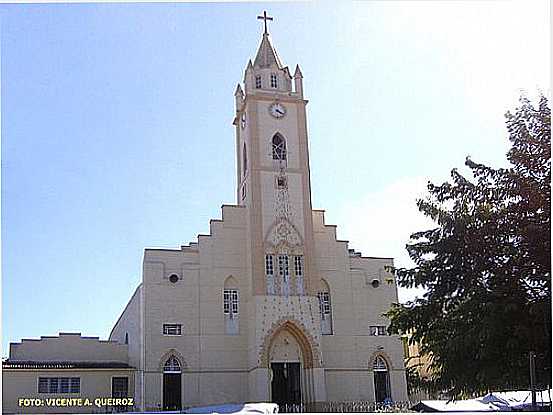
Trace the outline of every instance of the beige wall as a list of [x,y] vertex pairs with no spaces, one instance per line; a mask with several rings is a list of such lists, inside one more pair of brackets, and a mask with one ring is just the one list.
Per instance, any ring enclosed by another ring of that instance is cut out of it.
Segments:
[[128,363],[128,346],[117,342],[101,340],[96,337],[81,337],[79,333],[60,333],[60,336],[44,336],[39,339],[24,339],[19,343],[10,343],[10,361],[75,361],[118,362]]
[[142,365],[143,324],[143,303],[142,299],[143,293],[142,284],[140,284],[135,291],[133,295],[110,333],[109,340],[118,342],[121,344],[125,344],[126,335],[128,335],[128,362],[130,366],[137,368],[136,381],[134,384],[134,396],[137,402],[141,402],[143,392],[142,387],[142,380],[143,373],[140,369]]
[[[390,277],[383,269],[385,265],[393,264],[390,259],[350,257],[346,241],[336,241],[335,227],[325,225],[322,211],[313,211],[317,274],[326,280],[331,290],[334,335],[321,335],[318,299],[312,296],[297,297],[251,296],[251,282],[247,265],[246,208],[225,206],[223,210],[224,220],[211,221],[211,234],[200,236],[197,252],[186,250],[146,250],[144,265],[144,310],[145,362],[144,371],[145,409],[159,409],[162,404],[162,364],[170,354],[174,354],[183,362],[182,397],[184,406],[271,399],[269,374],[260,359],[264,342],[271,337],[271,331],[280,321],[295,320],[312,340],[312,348],[318,348],[323,368],[311,370],[310,398],[338,400],[374,400],[372,361],[377,354],[384,356],[389,365],[393,400],[407,400],[402,345],[397,336],[369,336],[368,325],[388,325],[382,315],[397,298],[396,285],[385,280]],[[224,316],[222,312],[222,292],[225,281],[231,275],[240,290],[239,335],[225,335]],[[183,324],[183,334],[179,336],[165,336],[160,332],[163,322]],[[167,275],[178,272],[182,279],[175,284],[168,282]],[[381,280],[380,286],[374,289],[370,283],[376,278]]]
[[[389,322],[382,314],[386,312],[392,303],[397,301],[397,288],[391,274],[385,270],[385,266],[394,264],[390,258],[372,258],[349,256],[347,242],[336,240],[336,227],[324,224],[324,211],[313,211],[316,260],[320,277],[325,279],[330,288],[333,320],[333,335],[322,335],[322,341],[327,392],[328,400],[374,400],[374,387],[372,363],[377,354],[383,356],[388,364],[392,398],[397,401],[407,401],[407,394],[404,365],[403,346],[399,336],[369,336],[368,326],[372,325],[381,325],[388,326]],[[371,282],[377,278],[381,284],[374,289]]]
[[[129,394],[131,398],[134,387],[134,369],[75,369],[53,370],[9,369],[2,369],[2,399],[3,413],[96,413],[105,412],[105,407],[99,408],[94,405],[94,398],[100,398],[111,397],[111,378],[115,376],[129,377]],[[80,377],[80,393],[56,394],[38,393],[38,377]],[[48,406],[45,400],[49,398],[89,398],[93,406]],[[18,402],[19,398],[41,399],[45,406],[27,406],[19,407]]]

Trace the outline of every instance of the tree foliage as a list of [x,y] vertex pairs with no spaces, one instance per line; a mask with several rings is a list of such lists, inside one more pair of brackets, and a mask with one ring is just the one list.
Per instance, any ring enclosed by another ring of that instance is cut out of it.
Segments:
[[468,157],[466,163],[473,177],[467,178],[454,169],[451,173],[451,180],[440,185],[429,183],[427,198],[417,201],[418,209],[435,222],[437,227],[412,234],[406,248],[415,265],[412,269],[401,268],[393,269],[401,287],[423,287],[426,291],[423,296],[405,304],[395,304],[387,314],[391,320],[390,333],[412,333],[411,342],[419,344],[421,354],[431,357],[430,377],[416,381],[430,391],[442,391],[453,397],[461,397],[492,390],[529,389],[529,351],[535,351],[537,355],[536,366],[538,383],[544,386],[551,385],[551,188],[551,151],[550,110],[547,98],[542,96],[536,105],[526,98],[520,98],[520,105],[514,112],[506,114],[506,125],[512,147],[507,154],[510,167],[496,169],[475,162]]

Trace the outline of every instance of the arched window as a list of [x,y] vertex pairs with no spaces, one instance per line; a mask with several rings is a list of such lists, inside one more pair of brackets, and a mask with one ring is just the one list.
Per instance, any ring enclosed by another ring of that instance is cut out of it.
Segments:
[[166,373],[181,373],[181,368],[180,364],[178,360],[175,356],[170,356],[165,363],[163,368],[163,372]]
[[248,165],[247,156],[247,152],[246,145],[244,142],[243,149],[243,175],[245,176],[247,171]]
[[239,293],[237,281],[231,275],[225,280],[223,294],[223,312],[225,320],[225,330],[226,334],[239,334]]
[[287,158],[286,140],[278,133],[273,136],[272,141],[272,157],[274,160],[285,161]]
[[374,382],[375,398],[376,402],[383,402],[391,399],[389,376],[388,366],[384,358],[380,356],[377,356],[373,363]]
[[321,334],[326,335],[332,334],[332,312],[330,290],[328,285],[325,280],[321,280],[318,295],[320,309],[321,327]]
[[129,337],[128,333],[125,333],[125,344],[128,344],[129,342]]

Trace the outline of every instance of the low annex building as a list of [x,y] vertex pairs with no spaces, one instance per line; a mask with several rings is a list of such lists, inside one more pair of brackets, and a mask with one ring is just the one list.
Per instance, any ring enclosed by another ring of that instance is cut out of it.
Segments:
[[[60,333],[59,336],[44,336],[39,339],[24,339],[19,343],[10,344],[9,359],[2,363],[2,413],[89,412],[105,412],[106,407],[113,406],[115,402],[95,400],[109,398],[127,398],[133,396],[135,376],[135,369],[128,364],[128,346],[115,341],[100,340],[96,337],[81,337],[80,333]],[[89,398],[90,402],[86,404],[81,398]]]
[[[238,402],[271,402],[290,404],[330,401],[407,401],[403,346],[400,337],[387,335],[388,321],[383,315],[398,298],[394,277],[386,269],[394,263],[391,258],[366,257],[348,247],[348,242],[336,239],[336,226],[325,224],[324,211],[312,209],[308,133],[302,71],[296,65],[293,75],[280,59],[270,40],[264,14],[265,28],[255,59],[248,62],[242,82],[237,85],[235,95],[236,205],[222,205],[222,219],[210,221],[210,233],[177,249],[145,249],[142,280],[111,332],[107,346],[117,348],[118,361],[127,365],[129,395],[134,398],[137,410],[173,410],[191,406]],[[13,383],[19,369],[10,369],[4,379],[11,400],[15,389],[37,393],[43,369],[32,369],[20,389]],[[25,359],[35,362],[49,357],[29,347]],[[97,386],[110,395],[108,378],[99,376]],[[12,348],[7,368],[18,360],[17,348]],[[101,353],[91,349],[88,360],[101,362]],[[63,346],[64,360],[71,361],[73,356],[68,347]],[[81,394],[87,384],[82,369]],[[50,376],[61,376],[68,371],[54,371]],[[61,335],[60,339],[69,343],[71,336]]]

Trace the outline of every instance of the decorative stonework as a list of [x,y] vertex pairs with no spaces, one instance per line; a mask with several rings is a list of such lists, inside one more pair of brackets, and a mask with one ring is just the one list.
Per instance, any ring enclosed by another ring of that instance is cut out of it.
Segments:
[[380,350],[376,350],[378,351],[373,352],[370,357],[368,361],[368,367],[369,371],[373,371],[373,364],[376,358],[378,357],[382,357],[386,362],[389,371],[394,369],[394,368],[392,364],[392,360],[389,355],[385,352]]
[[292,317],[285,317],[272,324],[272,325],[263,339],[259,353],[260,357],[259,362],[261,367],[269,367],[269,355],[273,341],[277,338],[281,331],[286,330],[292,335],[299,345],[301,350],[304,368],[317,368],[322,366],[319,345],[303,324]]
[[265,240],[266,244],[276,253],[286,253],[290,254],[301,253],[302,250],[303,240],[300,234],[292,223],[287,218],[277,218],[269,230],[269,231]]
[[175,356],[178,360],[182,371],[183,371],[189,368],[185,361],[182,355],[176,349],[172,348],[171,348],[162,355],[159,361],[159,371],[163,373],[164,366],[166,361],[172,356]]

